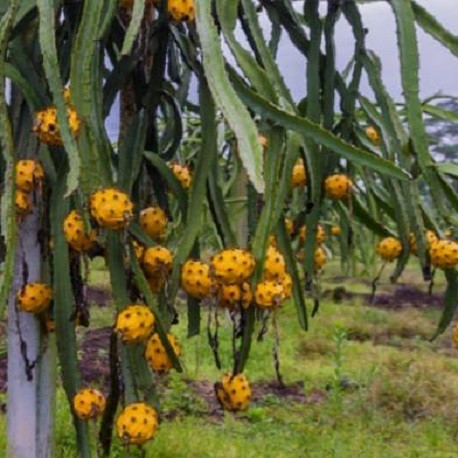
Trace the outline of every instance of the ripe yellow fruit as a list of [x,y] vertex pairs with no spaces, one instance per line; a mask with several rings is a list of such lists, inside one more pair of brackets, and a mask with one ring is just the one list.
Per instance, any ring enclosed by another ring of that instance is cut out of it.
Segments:
[[208,264],[198,261],[189,260],[184,263],[181,272],[181,287],[191,296],[198,299],[202,299],[213,293],[216,287],[214,279],[210,275],[210,268]]
[[342,174],[335,174],[327,177],[324,184],[327,197],[336,200],[347,198],[351,194],[353,183],[350,178],[346,175]]
[[380,241],[376,248],[377,254],[384,260],[389,262],[393,261],[401,255],[402,251],[402,245],[400,240],[394,237],[386,237]]
[[335,225],[331,227],[330,231],[332,236],[337,236],[341,234],[341,228],[339,226]]
[[220,283],[228,285],[231,284],[240,284],[248,280],[255,268],[255,260],[252,254],[246,250],[235,248],[232,248],[223,250],[214,256],[212,257],[210,265],[211,273],[216,279]]
[[151,333],[155,322],[155,317],[149,308],[144,305],[136,305],[134,304],[127,307],[119,313],[116,320],[115,331],[121,335],[124,342],[134,343],[146,340]]
[[221,381],[215,384],[215,390],[217,398],[224,410],[233,411],[241,411],[246,410],[249,406],[252,394],[250,385],[247,378],[244,374],[233,375],[229,373],[227,373],[222,376]]
[[[168,372],[173,366],[172,362],[169,357],[160,339],[159,335],[156,333],[148,338],[145,353],[145,358],[154,372],[163,373]],[[171,334],[167,334],[168,340],[176,356],[181,355],[181,347],[176,337]]]
[[327,261],[326,253],[322,247],[317,247],[314,253],[314,268],[315,272],[317,272],[323,268]]
[[284,284],[273,281],[264,281],[257,284],[255,292],[255,301],[257,305],[261,308],[274,308],[280,306],[285,298],[285,293],[283,285]]
[[85,231],[84,221],[78,211],[73,210],[66,217],[63,224],[63,230],[66,241],[75,251],[82,252],[90,250],[96,241],[97,236],[95,230],[91,230],[88,235]]
[[15,195],[15,208],[16,212],[19,217],[23,217],[27,215],[32,212],[32,205],[30,195],[25,192],[20,190],[16,190]]
[[74,411],[77,417],[85,421],[96,418],[102,415],[105,409],[106,401],[104,395],[99,390],[91,388],[86,388],[78,391],[73,400],[73,405]]
[[140,216],[140,224],[142,228],[148,236],[157,241],[164,237],[167,229],[168,220],[166,215],[164,211],[160,207],[155,206],[149,207],[141,211]]
[[[36,113],[35,121],[32,130],[40,141],[49,145],[58,146],[62,145],[62,141],[60,129],[57,118],[57,109],[53,105]],[[70,130],[74,137],[77,138],[79,134],[81,126],[81,120],[73,107],[67,105],[67,117]]]
[[298,159],[293,167],[292,174],[292,184],[293,188],[299,187],[303,187],[307,185],[307,181],[306,170],[303,159]]
[[195,11],[194,0],[168,0],[168,11],[170,15],[174,21],[194,21],[195,17]]
[[133,250],[134,248],[135,255],[139,262],[142,263],[145,250],[145,246],[135,240],[132,240]]
[[[438,241],[438,237],[437,236],[433,231],[429,230],[426,231],[425,237],[427,244],[427,248],[429,248],[432,244],[434,242]],[[415,236],[412,232],[410,235],[409,233],[409,244],[412,254],[417,255],[417,245]]]
[[186,191],[190,188],[192,181],[192,173],[189,167],[185,165],[181,165],[176,163],[174,163],[170,165],[171,169],[176,178],[179,180],[182,186]]
[[23,286],[21,290],[17,294],[17,299],[19,307],[24,311],[37,314],[45,311],[48,307],[53,297],[53,292],[51,286],[41,283],[28,283]]
[[63,91],[63,97],[66,104],[70,104],[71,102],[71,91],[69,87],[65,87]]
[[456,323],[453,329],[452,334],[452,342],[457,349],[458,347],[458,323]]
[[268,138],[263,135],[259,135],[258,138],[259,144],[260,144],[262,148],[266,148],[268,145]]
[[218,305],[225,308],[232,309],[237,309],[240,304],[243,308],[247,308],[251,305],[252,299],[252,294],[251,289],[249,283],[245,282],[240,285],[236,284],[230,285],[221,285],[219,291]]
[[284,289],[284,295],[285,299],[289,299],[292,297],[292,293],[293,283],[291,275],[288,273],[286,273],[285,276],[282,281],[283,291]]
[[173,255],[167,248],[158,245],[158,246],[151,247],[145,250],[143,260],[143,264],[146,271],[149,276],[154,276],[160,274],[165,275],[171,272],[172,268],[173,260]]
[[32,191],[36,186],[40,184],[44,177],[44,172],[42,167],[40,163],[35,160],[21,160],[17,162],[15,170],[15,180],[16,188],[21,191],[28,193]]
[[448,269],[456,267],[458,264],[458,243],[454,241],[444,240],[437,240],[430,245],[430,249],[429,251],[431,260],[431,264],[435,267],[442,269]]
[[153,407],[145,403],[134,403],[126,406],[117,418],[116,425],[118,437],[124,445],[143,445],[154,437],[158,429],[158,415]]
[[284,257],[281,252],[274,247],[269,245],[265,258],[264,265],[264,276],[266,280],[275,281],[281,282],[284,278],[286,274],[286,265]]
[[[326,235],[325,230],[323,226],[319,224],[317,227],[316,232],[316,244],[320,245],[325,242]],[[306,230],[307,230],[305,225],[302,225],[299,230],[299,239],[301,244],[305,243],[306,235]]]
[[285,217],[284,221],[285,223],[286,229],[289,235],[292,235],[294,231],[294,222],[291,218]]
[[91,216],[96,220],[100,227],[107,229],[116,230],[123,229],[130,223],[133,213],[133,204],[127,194],[115,188],[105,188],[95,192],[91,195],[89,204]]
[[370,126],[365,129],[366,136],[367,136],[372,142],[375,146],[379,147],[381,144],[381,140],[380,136],[378,132],[373,126]]

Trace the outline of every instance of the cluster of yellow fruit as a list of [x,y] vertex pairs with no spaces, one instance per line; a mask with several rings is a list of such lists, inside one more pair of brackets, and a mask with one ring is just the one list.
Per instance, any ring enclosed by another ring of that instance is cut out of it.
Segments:
[[[201,261],[193,260],[186,261],[182,267],[181,276],[181,286],[190,296],[200,299],[211,296],[215,298],[218,306],[237,310],[239,306],[246,308],[250,306],[253,301],[253,295],[250,287],[249,280],[254,271],[255,265],[255,259],[249,251],[238,248],[228,248],[214,255],[211,259],[209,264]],[[291,298],[292,288],[292,280],[290,274],[286,270],[286,265],[284,257],[275,246],[270,245],[265,256],[263,278],[256,286],[254,294],[254,303],[261,308],[273,308],[280,305],[286,299]]]
[[[158,428],[159,422],[157,413],[153,407],[145,403],[140,402],[127,405],[117,417],[116,428],[118,437],[124,445],[143,445],[154,437]],[[98,390],[94,388],[85,388],[78,391],[73,399],[73,408],[77,417],[84,421],[94,420],[102,416],[106,405],[106,400],[103,394]]]
[[[125,343],[129,344],[142,342],[146,342],[145,357],[153,371],[160,373],[168,372],[173,366],[173,364],[169,357],[165,348],[158,334],[153,331],[155,320],[154,316],[150,309],[144,305],[134,304],[128,306],[118,314],[115,325],[115,330],[122,338]],[[167,334],[168,340],[175,354],[179,356],[181,352],[181,347],[176,337],[171,334]]]
[[[54,106],[49,106],[37,112],[32,130],[40,141],[48,145],[57,146],[62,146],[62,141],[61,132],[57,117],[57,108]],[[71,105],[70,98],[71,97],[70,90],[66,88],[63,95],[67,106],[66,107],[68,123],[71,132],[75,139],[78,137],[81,127],[81,120],[73,105]]]
[[[194,21],[195,17],[195,11],[194,0],[168,0],[167,4],[169,16],[175,21],[180,22],[188,22]],[[127,10],[131,10],[133,7],[133,0],[119,0],[119,6]],[[159,0],[149,0],[146,2],[149,7],[153,4],[158,7],[159,3]]]
[[[326,196],[334,200],[341,200],[349,197],[353,187],[353,182],[346,174],[334,174],[329,176],[325,180],[324,185]],[[295,188],[305,187],[307,184],[306,168],[303,159],[299,158],[296,162],[292,170],[292,187]]]
[[15,171],[15,187],[16,185],[15,202],[16,212],[19,217],[23,217],[29,214],[32,210],[32,198],[31,196],[32,192],[40,187],[44,178],[44,172],[42,166],[38,161],[30,159],[20,160],[16,163]]
[[[451,240],[439,239],[433,231],[428,230],[425,235],[428,250],[430,257],[431,263],[434,267],[442,269],[449,269],[458,266],[458,243]],[[386,237],[380,241],[376,248],[376,251],[384,261],[392,262],[400,256],[403,250],[402,244],[400,240],[394,237]],[[417,245],[414,234],[410,234],[409,239],[409,246],[411,251],[415,256],[417,253]]]

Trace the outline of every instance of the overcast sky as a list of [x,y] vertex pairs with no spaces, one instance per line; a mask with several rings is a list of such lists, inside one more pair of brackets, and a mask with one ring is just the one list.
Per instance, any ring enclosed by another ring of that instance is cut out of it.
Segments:
[[[383,78],[388,89],[395,98],[399,98],[402,92],[401,88],[394,16],[389,5],[383,1],[360,6],[365,26],[370,30],[367,36],[367,46],[378,54],[382,61],[383,67]],[[420,82],[421,96],[427,96],[440,90],[447,94],[458,95],[458,59],[445,48],[419,29],[418,34],[421,64]],[[300,100],[305,94],[305,64],[304,60],[285,38],[281,45],[278,56],[280,68],[288,85],[291,89],[295,98]],[[458,0],[416,0],[423,6],[453,33],[458,35]],[[353,51],[354,42],[351,30],[345,19],[341,18],[338,23],[336,30],[337,64],[340,69],[344,68]],[[361,92],[369,94],[368,83],[364,80]],[[323,4],[323,14],[325,11],[325,4]]]

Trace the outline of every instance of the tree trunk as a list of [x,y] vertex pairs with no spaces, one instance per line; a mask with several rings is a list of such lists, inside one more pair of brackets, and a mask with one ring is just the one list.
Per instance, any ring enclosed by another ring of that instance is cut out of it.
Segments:
[[[36,210],[32,215],[28,216],[21,225],[15,265],[15,275],[8,308],[8,391],[7,414],[8,451],[6,456],[10,458],[45,458],[53,456],[53,409],[55,394],[55,347],[53,338],[46,343],[40,329],[38,320],[34,315],[18,311],[16,303],[16,293],[23,286],[25,265],[27,266],[27,282],[41,281],[41,270],[40,247],[37,236],[38,216]],[[39,358],[34,368],[27,368],[26,359],[31,365]]]

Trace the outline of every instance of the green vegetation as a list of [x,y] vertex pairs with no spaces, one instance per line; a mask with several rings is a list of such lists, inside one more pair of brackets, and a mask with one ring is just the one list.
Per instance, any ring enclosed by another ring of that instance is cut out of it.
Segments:
[[[211,385],[220,377],[204,333],[191,339],[186,339],[186,322],[182,319],[175,329],[184,347],[183,359],[184,373],[156,376],[160,386],[162,422],[156,439],[145,448],[147,456],[174,457],[328,457],[381,457],[453,457],[458,443],[458,350],[451,348],[449,331],[431,344],[428,339],[434,332],[440,310],[431,309],[426,313],[420,309],[409,307],[394,311],[365,305],[361,298],[356,295],[338,304],[330,300],[322,301],[319,314],[312,320],[310,333],[301,332],[292,304],[285,305],[279,312],[281,343],[280,350],[281,370],[287,387],[283,392],[276,388],[271,354],[273,342],[272,333],[268,333],[263,341],[254,344],[246,372],[254,386],[254,401],[248,412],[236,414],[223,413],[217,410]],[[63,391],[59,389],[56,425],[57,456],[77,457],[71,419]],[[223,370],[231,368],[231,326],[221,313],[220,347]],[[91,329],[111,325],[113,317],[111,309],[93,306]],[[105,285],[102,268],[98,272],[96,263],[91,270],[92,285]],[[348,287],[349,292],[369,292],[369,287],[362,282],[352,281]],[[125,452],[116,441],[111,457],[125,457]],[[0,432],[5,430],[5,416],[0,416]],[[0,434],[0,450],[5,448],[5,434]],[[401,280],[414,278],[412,271],[408,270]],[[336,286],[330,281],[324,283],[323,290]],[[135,448],[130,451],[132,456],[140,456],[140,451]],[[85,330],[80,327],[78,335],[82,340]],[[186,310],[180,306],[180,316]],[[383,284],[385,290],[394,289]]]

